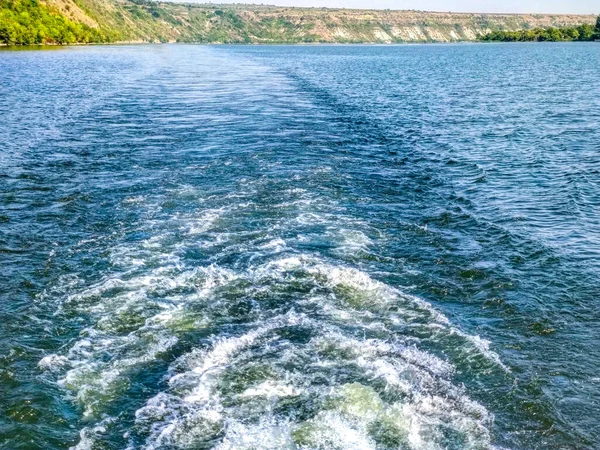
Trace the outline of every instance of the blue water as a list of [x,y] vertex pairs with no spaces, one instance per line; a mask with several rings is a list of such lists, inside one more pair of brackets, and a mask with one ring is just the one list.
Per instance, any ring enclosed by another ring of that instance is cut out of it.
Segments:
[[112,46],[0,52],[0,449],[271,449],[600,449],[600,46],[592,43],[563,44],[360,46]]

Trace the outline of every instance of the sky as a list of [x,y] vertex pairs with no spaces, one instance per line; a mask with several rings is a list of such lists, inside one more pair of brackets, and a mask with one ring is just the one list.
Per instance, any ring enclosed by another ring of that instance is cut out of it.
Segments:
[[[387,9],[403,10],[408,9],[435,11],[498,13],[556,13],[587,14],[600,14],[600,0],[212,0],[212,3],[247,3],[266,4],[284,6],[302,6],[344,8]],[[204,4],[210,0],[201,0]]]

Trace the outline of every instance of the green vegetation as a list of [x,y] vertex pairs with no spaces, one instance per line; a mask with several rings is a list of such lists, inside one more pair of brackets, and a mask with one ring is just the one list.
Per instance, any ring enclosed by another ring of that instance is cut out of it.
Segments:
[[[600,36],[600,22],[594,29],[595,16],[557,15],[444,14],[413,11],[340,10],[333,9],[293,8],[237,4],[229,5],[164,2],[149,0],[0,0],[0,44],[18,45],[120,42],[248,43],[311,43],[316,42],[347,43],[442,42],[477,40],[478,29],[495,30],[481,40],[592,40]],[[512,32],[496,31],[503,30],[527,30]]]
[[61,14],[36,0],[0,0],[0,43],[11,45],[56,44],[107,42],[109,39],[99,31],[86,25],[71,21]]
[[482,40],[487,41],[518,42],[538,42],[549,41],[553,42],[560,41],[592,41],[600,39],[600,16],[598,16],[595,27],[593,25],[585,24],[577,26],[554,28],[556,27],[544,28],[537,28],[529,30],[511,31],[496,31],[489,33],[482,37]]

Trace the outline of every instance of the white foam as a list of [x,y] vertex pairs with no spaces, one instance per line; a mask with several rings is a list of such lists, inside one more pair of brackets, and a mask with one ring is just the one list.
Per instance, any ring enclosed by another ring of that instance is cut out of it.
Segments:
[[223,213],[225,209],[221,208],[217,209],[206,210],[201,213],[199,217],[187,217],[179,219],[183,222],[183,227],[190,235],[194,235],[204,233],[212,228]]
[[[175,345],[179,339],[174,334],[186,315],[180,294],[171,295],[171,302],[156,300],[149,295],[150,291],[167,293],[176,292],[183,286],[195,289],[194,295],[185,295],[186,304],[206,299],[211,290],[236,278],[232,272],[210,266],[205,268],[181,272],[167,267],[160,267],[147,274],[126,278],[111,277],[79,293],[72,295],[66,300],[98,318],[96,324],[84,330],[82,339],[74,343],[66,356],[52,355],[41,360],[39,364],[44,369],[70,367],[58,383],[75,392],[77,400],[84,407],[84,417],[93,418],[102,410],[103,404],[116,396],[129,375],[130,371],[156,359]],[[198,328],[208,325],[202,318],[193,322]],[[121,327],[133,327],[127,335],[120,332]],[[102,361],[105,354],[113,355],[109,361]],[[157,309],[157,313],[145,317],[147,312]],[[131,320],[139,321],[139,325],[131,324]]]
[[337,242],[338,252],[344,255],[355,255],[358,251],[367,252],[373,244],[373,242],[366,234],[359,230],[345,229],[338,229],[333,233]]
[[238,421],[233,420],[226,423],[226,434],[221,443],[214,447],[215,450],[287,450],[295,450],[297,448],[291,437],[290,426],[287,422],[279,422],[271,418],[263,420],[257,425],[248,426]]
[[268,380],[253,387],[247,389],[240,395],[242,398],[261,397],[271,398],[292,397],[298,396],[301,392],[301,391],[293,386],[274,380]]
[[51,354],[41,359],[38,364],[39,367],[46,370],[53,370],[60,369],[68,365],[70,361],[66,357],[61,355]]
[[[139,423],[147,422],[148,416],[156,416],[157,409],[164,411],[166,404],[176,405],[167,411],[157,414],[166,418],[152,424],[152,431],[146,448],[151,449],[157,448],[164,443],[179,442],[190,437],[189,433],[195,433],[197,438],[206,431],[191,426],[190,422],[197,421],[199,416],[220,417],[223,408],[216,388],[222,372],[233,363],[236,356],[262,339],[263,345],[269,333],[275,329],[300,323],[309,319],[301,315],[291,312],[283,316],[278,316],[264,323],[259,327],[241,336],[229,338],[215,338],[210,351],[195,350],[181,358],[177,365],[188,368],[186,372],[177,374],[168,379],[172,390],[179,392],[178,396],[171,396],[161,393],[149,401],[146,406],[135,412]],[[290,387],[279,386],[278,390],[270,390],[272,397],[291,395]],[[262,397],[260,385],[253,391],[247,392],[245,397]],[[269,385],[265,384],[261,389],[268,389]],[[183,429],[187,430],[184,434]]]
[[[240,280],[239,294],[253,299],[257,313],[248,314],[255,322],[242,324],[246,332],[231,336],[213,336],[205,346],[193,349],[172,364],[167,375],[168,388],[148,400],[135,412],[138,433],[146,439],[145,449],[193,448],[218,439],[217,449],[377,449],[373,427],[378,421],[399,417],[392,425],[404,432],[408,449],[443,449],[443,427],[449,427],[465,435],[466,448],[489,448],[489,426],[494,418],[451,380],[454,370],[452,363],[419,348],[420,339],[410,337],[411,326],[440,342],[450,336],[459,336],[469,349],[504,367],[486,340],[458,331],[441,312],[425,301],[393,287],[356,268],[294,252],[292,242],[264,233],[252,243],[240,243],[241,234],[213,233],[212,228],[227,211],[223,208],[172,218],[175,230],[198,244],[210,234],[211,245],[224,245],[226,255],[253,250],[250,261],[271,260],[235,272],[213,265],[196,268],[187,267],[179,252],[190,243],[168,243],[172,236],[166,232],[129,247],[118,247],[111,257],[122,271],[67,297],[63,305],[92,317],[90,325],[65,355],[48,355],[38,363],[41,369],[65,373],[59,382],[74,393],[88,420],[98,420],[111,398],[116,398],[132,373],[174,347],[182,331],[209,327],[229,305],[219,289]],[[348,373],[360,381],[377,396],[381,409],[362,416],[352,413],[352,407],[332,407],[326,405],[343,391],[343,379]],[[296,432],[303,425],[295,416],[274,413],[282,402],[308,401],[322,406],[308,422],[316,446],[298,445]],[[299,282],[308,289],[282,306],[283,314],[262,309],[259,293]],[[342,249],[367,250],[373,243],[361,230],[331,228]],[[240,371],[259,368],[263,362],[270,369],[250,379],[239,378],[235,390],[228,390],[226,381]],[[81,441],[74,450],[88,450],[105,429],[89,427],[81,431]],[[331,225],[331,217],[303,211],[295,219]],[[313,337],[296,344],[282,331],[296,326]],[[294,311],[294,307],[311,309],[311,318]]]
[[90,427],[84,427],[80,432],[80,440],[78,444],[69,448],[69,450],[92,450],[95,448],[96,438],[101,436],[106,433],[107,429],[110,425],[117,420],[113,418],[109,417],[104,419],[94,426]]
[[498,354],[492,351],[490,347],[491,342],[480,337],[481,336],[467,334],[456,328],[452,327],[451,332],[460,336],[470,342],[478,352],[482,355],[487,359],[493,362],[498,366],[502,368],[505,372],[509,373],[510,369],[504,364],[502,362]]
[[376,450],[376,444],[372,438],[367,434],[364,424],[358,424],[354,422],[334,411],[327,411],[317,415],[311,424],[315,424],[310,437],[311,442],[308,446],[301,445],[300,448],[313,448],[337,450],[353,449],[362,450]]
[[[443,335],[455,334],[466,340],[472,348],[489,361],[508,372],[509,370],[501,361],[498,355],[489,348],[490,343],[482,338],[464,333],[451,325],[449,319],[427,302],[415,296],[405,293],[372,278],[367,274],[355,268],[326,264],[315,258],[304,255],[298,255],[274,260],[261,267],[254,269],[252,273],[254,278],[274,276],[282,278],[286,272],[292,272],[302,270],[325,279],[327,285],[334,287],[339,286],[351,288],[356,294],[355,298],[349,298],[350,304],[345,302],[341,305],[332,304],[326,296],[312,297],[306,300],[321,304],[330,317],[346,321],[359,319],[363,321],[370,316],[370,308],[376,310],[392,306],[401,308],[398,314],[387,313],[389,320],[399,325],[418,320],[424,326],[433,330],[438,329]],[[360,308],[360,315],[354,314],[352,308]],[[369,323],[363,323],[363,326],[370,327]]]
[[287,248],[286,242],[282,239],[281,238],[277,238],[270,241],[260,246],[259,248],[263,250],[272,250],[276,252],[280,252]]

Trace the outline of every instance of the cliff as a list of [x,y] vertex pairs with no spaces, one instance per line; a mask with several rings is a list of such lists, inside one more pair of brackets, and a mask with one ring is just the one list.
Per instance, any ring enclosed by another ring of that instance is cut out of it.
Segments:
[[255,43],[380,43],[472,41],[485,34],[495,31],[512,31],[553,26],[569,26],[595,23],[596,16],[565,15],[468,14],[410,11],[333,9],[315,8],[290,8],[273,6],[158,3],[138,0],[47,0],[42,5],[64,16],[71,21],[99,31],[104,41],[139,42]]

